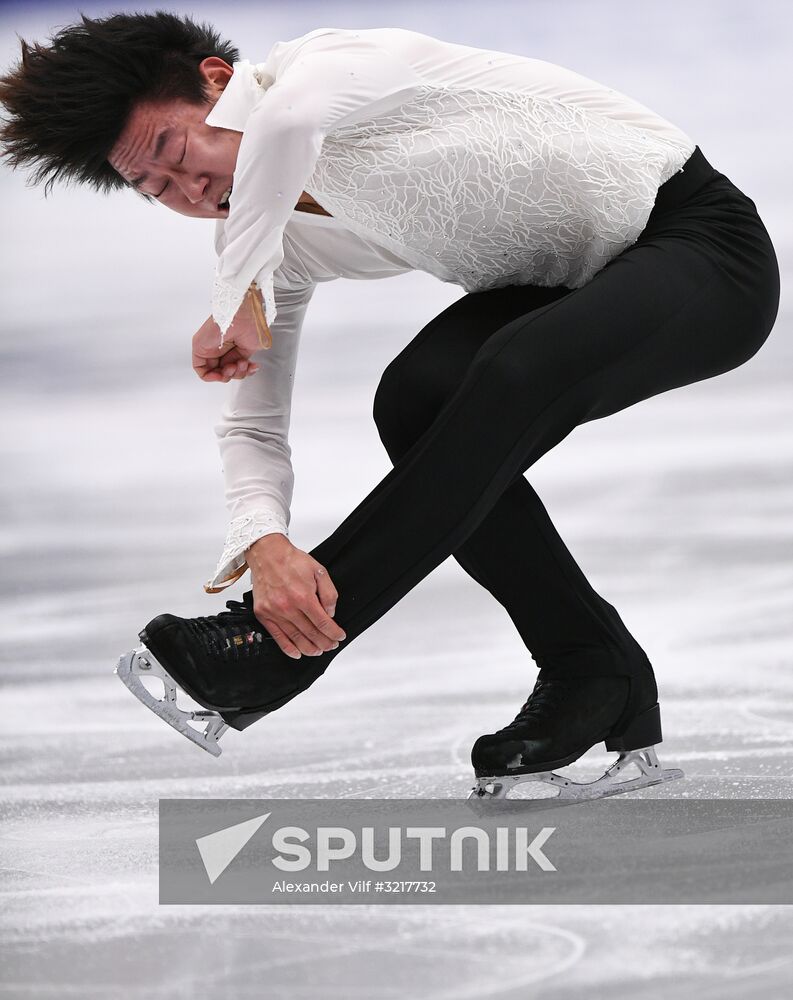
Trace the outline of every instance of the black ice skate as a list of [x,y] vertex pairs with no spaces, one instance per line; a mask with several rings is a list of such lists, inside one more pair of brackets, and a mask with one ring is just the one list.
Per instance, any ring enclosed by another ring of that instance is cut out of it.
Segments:
[[[229,726],[241,731],[258,719],[280,707],[311,685],[324,671],[329,661],[326,656],[289,658],[255,617],[250,606],[244,602],[227,601],[227,610],[215,616],[184,619],[168,614],[158,615],[139,634],[143,644],[120,658],[115,671],[121,680],[143,704],[193,742],[215,756],[220,756],[219,739]],[[199,710],[182,709],[177,703],[179,688],[203,708]],[[152,676],[162,683],[164,695],[157,698],[142,681]]]
[[[654,746],[662,741],[657,690],[649,670],[636,677],[619,676],[573,677],[541,671],[532,693],[512,723],[495,733],[480,737],[472,749],[472,760],[477,780],[471,792],[470,798],[505,798],[510,789],[521,782],[538,781],[556,786],[559,799],[591,799],[632,791],[684,776],[683,771],[675,769],[662,770]],[[589,782],[577,782],[555,773],[554,769],[570,764],[602,740],[607,750],[619,752],[619,757],[600,778]],[[621,772],[634,764],[640,773],[635,777],[624,779]]]

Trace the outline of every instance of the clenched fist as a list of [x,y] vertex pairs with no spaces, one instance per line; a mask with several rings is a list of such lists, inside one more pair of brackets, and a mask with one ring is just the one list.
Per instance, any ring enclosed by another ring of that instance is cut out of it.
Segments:
[[271,336],[262,311],[259,312],[259,323],[263,325],[263,331],[258,325],[251,298],[255,291],[246,296],[226,333],[224,343],[220,347],[221,337],[220,328],[211,315],[194,335],[192,342],[192,367],[203,381],[227,382],[233,379],[242,379],[258,371],[258,365],[250,359],[253,353],[268,345],[262,341],[262,331],[266,337],[267,343],[271,343]]

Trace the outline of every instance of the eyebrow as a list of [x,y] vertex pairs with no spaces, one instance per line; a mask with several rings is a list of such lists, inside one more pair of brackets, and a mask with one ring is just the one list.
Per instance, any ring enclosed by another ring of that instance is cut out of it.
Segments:
[[[173,133],[173,129],[167,126],[158,136],[155,145],[153,158],[155,161],[159,158],[166,143]],[[133,188],[137,190],[148,178],[147,173],[133,179],[130,183]]]

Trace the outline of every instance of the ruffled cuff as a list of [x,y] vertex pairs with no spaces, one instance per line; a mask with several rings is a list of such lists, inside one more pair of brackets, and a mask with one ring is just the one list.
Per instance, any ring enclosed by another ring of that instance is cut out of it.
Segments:
[[203,586],[207,593],[217,593],[236,582],[248,568],[243,553],[259,538],[272,533],[281,533],[288,536],[287,524],[281,515],[269,509],[258,509],[234,518],[230,523],[225,546],[212,579]]
[[[213,282],[212,301],[212,315],[221,332],[221,346],[223,346],[225,335],[242,303],[247,293],[249,285],[241,289],[234,283],[222,278],[216,274]],[[277,314],[275,300],[272,273],[265,278],[257,277],[253,282],[262,292],[266,323],[271,328]]]

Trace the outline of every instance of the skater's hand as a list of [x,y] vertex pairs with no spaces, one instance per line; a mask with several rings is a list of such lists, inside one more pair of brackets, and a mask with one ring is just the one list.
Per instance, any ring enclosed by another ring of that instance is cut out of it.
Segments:
[[221,338],[220,328],[210,315],[192,339],[192,366],[200,378],[207,382],[216,381],[227,382],[232,379],[242,379],[258,371],[258,365],[250,359],[254,352],[262,349],[253,314],[246,299],[241,306],[226,334],[223,346],[219,347]]
[[252,579],[255,615],[286,654],[297,659],[301,654],[318,655],[336,647],[347,635],[332,619],[338,595],[327,571],[316,559],[294,546],[284,534],[273,533],[257,540],[245,553]]

